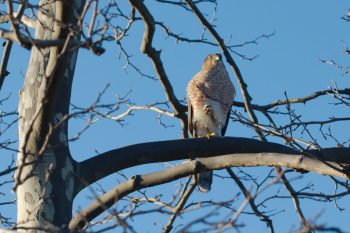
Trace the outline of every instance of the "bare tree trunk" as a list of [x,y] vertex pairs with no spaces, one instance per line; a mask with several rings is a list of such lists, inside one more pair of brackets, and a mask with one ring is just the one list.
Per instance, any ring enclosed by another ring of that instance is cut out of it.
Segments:
[[[20,93],[19,108],[19,151],[17,161],[18,166],[15,176],[15,186],[17,194],[17,228],[22,229],[32,229],[39,232],[45,229],[66,228],[72,214],[72,207],[74,184],[74,161],[71,156],[68,145],[68,127],[67,122],[62,120],[69,112],[71,88],[78,50],[74,50],[67,46],[39,49],[33,45],[23,88]],[[47,1],[41,0],[39,10],[35,38],[49,40],[64,40],[68,42],[72,39],[80,39],[68,29],[68,23],[77,22],[76,18],[81,11],[82,1]]]

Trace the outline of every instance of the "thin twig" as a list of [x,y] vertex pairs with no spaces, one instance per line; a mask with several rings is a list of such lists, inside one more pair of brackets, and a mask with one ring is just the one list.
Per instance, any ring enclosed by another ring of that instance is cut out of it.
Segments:
[[231,177],[236,183],[241,190],[245,197],[248,201],[251,208],[253,210],[257,217],[258,217],[268,225],[271,233],[274,233],[274,227],[271,219],[269,219],[269,217],[261,213],[258,209],[253,198],[250,194],[248,190],[246,189],[244,185],[241,181],[235,174],[232,170],[231,168],[226,168],[227,171]]
[[[173,215],[171,216],[163,230],[163,233],[169,233],[173,228],[173,224],[176,218],[179,214],[181,210],[182,210],[188,199],[194,190],[196,186],[196,179],[194,178],[189,178],[188,182],[187,183],[184,188],[179,200],[175,207],[173,211]],[[191,182],[190,186],[188,188],[188,183]]]

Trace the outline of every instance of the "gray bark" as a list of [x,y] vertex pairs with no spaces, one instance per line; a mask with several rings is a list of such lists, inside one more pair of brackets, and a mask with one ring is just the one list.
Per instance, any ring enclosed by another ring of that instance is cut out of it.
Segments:
[[[30,229],[34,232],[43,232],[49,229],[54,230],[60,228],[66,228],[72,214],[72,207],[74,183],[74,161],[70,155],[67,138],[68,126],[66,122],[56,125],[64,117],[69,113],[69,108],[71,88],[78,50],[69,51],[71,48],[55,47],[40,49],[33,46],[24,84],[20,93],[19,108],[19,151],[17,161],[17,169],[15,175],[15,186],[17,194],[17,228],[21,230]],[[69,32],[64,26],[77,20],[73,18],[81,11],[82,1],[66,2],[56,1],[50,2],[42,0],[40,4],[42,10],[39,11],[35,37],[37,39],[49,40],[70,38]],[[71,39],[79,39],[72,35]]]

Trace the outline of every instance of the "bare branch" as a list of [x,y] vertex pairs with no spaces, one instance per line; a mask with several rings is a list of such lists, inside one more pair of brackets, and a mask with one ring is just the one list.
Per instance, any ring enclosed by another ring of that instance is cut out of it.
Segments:
[[[8,40],[9,41],[5,42],[6,44],[3,51],[3,54],[0,67],[0,90],[1,90],[4,80],[9,73],[7,70],[7,67],[11,51],[12,47],[12,41]],[[12,21],[17,20],[21,20],[23,14],[25,9],[25,4],[21,4],[19,8],[17,13],[15,15],[12,15],[12,2],[11,4],[8,0],[8,5],[10,5],[9,9],[8,20],[11,21],[12,25],[12,29],[16,30],[16,34],[18,34],[18,26]]]
[[98,114],[101,116],[110,119],[114,121],[119,121],[125,117],[126,116],[131,115],[133,111],[142,110],[149,110],[157,112],[157,113],[166,115],[170,117],[175,117],[175,114],[153,106],[131,106],[127,111],[117,116],[111,116],[103,114]]
[[[304,153],[283,145],[270,142],[265,142],[252,139],[242,138],[225,137],[207,140],[203,138],[199,138],[153,142],[137,144],[109,151],[79,163],[77,178],[82,184],[77,188],[76,193],[86,186],[112,173],[130,167],[150,163],[171,161],[192,158],[199,158],[216,156],[235,153],[230,160],[234,160],[234,166],[262,166],[262,164],[267,163],[270,153],[289,154],[295,156],[289,157],[281,157],[272,163],[276,165],[280,163],[284,166],[316,172],[322,174],[330,174],[347,179],[349,159],[348,161],[346,154],[350,152],[348,148],[328,148],[317,150],[305,150]],[[295,162],[289,163],[282,158],[294,158]],[[312,166],[312,162],[323,165]],[[306,160],[310,163],[304,168]],[[243,158],[241,153],[245,153]],[[256,156],[252,154],[257,152]]]
[[294,189],[285,176],[285,175],[281,168],[280,167],[276,167],[276,172],[279,174],[283,174],[281,177],[281,179],[285,187],[289,193],[293,201],[295,210],[297,213],[298,214],[303,226],[307,227],[308,225],[308,223],[301,209],[299,199],[294,190]]
[[[335,95],[337,94],[350,95],[350,89],[348,88],[340,90],[336,90],[332,88],[332,89],[318,91],[311,94],[307,96],[298,98],[294,98],[279,100],[275,101],[270,104],[258,106],[259,105],[254,105],[253,108],[258,109],[265,110],[265,111],[277,106],[289,104],[301,103],[304,104],[309,101],[312,100],[316,99],[318,97],[326,95]],[[241,105],[243,105],[237,102],[236,102],[237,106]]]
[[163,65],[160,55],[161,51],[155,49],[152,44],[153,38],[155,31],[155,21],[152,15],[142,1],[134,0],[128,0],[134,8],[135,7],[141,16],[145,24],[145,29],[144,33],[141,47],[141,51],[146,54],[152,61],[156,71],[158,77],[161,82],[165,92],[166,97],[169,102],[174,110],[175,114],[181,121],[183,135],[183,139],[188,137],[187,122],[187,117],[185,113],[186,107],[179,102],[174,93],[173,88],[168,78]]
[[169,233],[173,228],[173,226],[172,226],[176,218],[179,214],[181,210],[182,210],[188,199],[194,190],[196,186],[196,180],[193,176],[193,178],[189,180],[189,183],[192,179],[192,182],[188,188],[187,185],[186,185],[182,193],[178,202],[173,210],[173,214],[170,218],[166,226],[164,227],[163,232],[165,233]]
[[[9,31],[4,29],[0,29],[0,37],[6,39],[10,41],[19,43],[22,46],[28,49],[29,49],[33,46],[35,46],[39,48],[45,48],[58,46],[62,46],[65,44],[66,40],[62,39],[54,39],[50,40],[36,39],[30,37],[22,34],[18,37],[16,37],[16,35],[13,31]],[[102,55],[100,54],[104,53],[105,49],[99,46],[92,44],[88,41],[84,42],[85,41],[78,41],[70,40],[69,45],[73,48],[84,48],[89,49],[97,55]]]
[[[89,221],[97,216],[103,211],[125,196],[135,191],[146,187],[150,187],[170,182],[174,180],[206,170],[222,169],[234,166],[283,166],[297,169],[308,170],[322,174],[328,174],[338,176],[349,180],[349,176],[344,173],[339,172],[318,161],[306,156],[302,159],[297,154],[289,154],[287,149],[283,147],[279,149],[285,149],[286,154],[278,153],[248,153],[247,148],[252,148],[252,145],[246,145],[240,148],[240,152],[236,154],[231,154],[194,160],[189,161],[163,171],[145,175],[136,175],[129,180],[119,185],[114,189],[108,192],[99,198],[83,211],[73,218],[70,224],[70,229],[83,228],[86,221]],[[318,151],[319,155],[329,157],[334,159],[334,155],[340,159],[344,159],[345,154],[349,153],[349,149],[343,150],[336,150],[340,148],[330,148],[323,151]],[[157,154],[154,148],[167,146],[168,150],[163,150],[160,155],[168,154],[168,160],[173,157],[172,151],[173,147],[169,148],[169,142],[158,142],[149,144],[153,149],[152,154]],[[269,143],[255,140],[257,149],[267,146]],[[144,163],[148,163],[153,162],[150,157],[143,154],[140,159]],[[129,166],[135,165],[140,163],[140,161],[135,161],[135,157],[132,157]],[[107,158],[113,156],[111,154],[103,158],[104,162],[104,166],[110,163]],[[176,142],[183,142],[190,141],[195,145],[194,141],[201,139],[193,139],[179,140]],[[130,158],[130,154],[122,153],[123,160]],[[202,145],[206,151],[211,151],[211,147],[206,148]],[[130,147],[126,150],[140,151]],[[142,146],[147,153],[147,148],[144,143]],[[340,165],[331,162],[340,169],[342,169]],[[225,138],[217,140],[223,142]],[[326,155],[326,151],[331,152]],[[182,144],[181,148],[186,146]],[[189,151],[196,152],[193,149]],[[162,159],[158,158],[157,162]],[[117,166],[113,166],[118,170]],[[91,168],[89,172],[93,172]],[[95,159],[95,164],[98,165]],[[166,145],[160,146],[164,143]],[[221,146],[226,144],[222,143]]]
[[[29,28],[35,28],[36,26],[36,21],[33,19],[23,14],[19,20],[18,16],[20,12],[18,11],[13,14],[14,17],[17,18],[15,21],[21,21],[18,23],[20,23]],[[6,14],[7,15],[0,15],[0,24],[6,23],[10,21],[10,15]]]
[[253,210],[257,217],[258,217],[268,225],[270,229],[270,232],[273,233],[274,231],[274,227],[271,219],[269,219],[269,217],[260,212],[257,207],[253,198],[250,194],[248,190],[246,189],[244,185],[241,181],[234,173],[231,168],[226,168],[227,171],[231,177],[236,183],[241,190],[245,197],[248,201],[251,208]]

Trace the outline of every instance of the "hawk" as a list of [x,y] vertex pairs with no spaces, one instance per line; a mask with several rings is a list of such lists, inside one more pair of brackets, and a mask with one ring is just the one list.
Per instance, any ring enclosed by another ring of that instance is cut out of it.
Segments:
[[[193,138],[194,137],[199,137],[224,136],[226,131],[233,99],[235,92],[233,84],[230,79],[229,75],[222,60],[222,56],[219,54],[210,54],[204,60],[201,71],[196,74],[190,81],[187,88],[188,112],[188,127]],[[198,176],[198,187],[201,192],[207,192],[211,190],[212,176],[212,171],[207,171],[205,172],[201,172]]]

